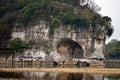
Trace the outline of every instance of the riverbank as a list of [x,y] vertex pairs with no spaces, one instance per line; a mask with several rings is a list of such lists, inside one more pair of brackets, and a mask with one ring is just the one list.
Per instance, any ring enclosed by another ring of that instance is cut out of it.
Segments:
[[116,74],[120,74],[120,68],[0,68],[0,72],[4,71],[7,72],[19,72],[30,71],[39,72],[37,71],[42,72],[63,72],[76,73],[96,73],[109,74],[114,74],[112,73]]

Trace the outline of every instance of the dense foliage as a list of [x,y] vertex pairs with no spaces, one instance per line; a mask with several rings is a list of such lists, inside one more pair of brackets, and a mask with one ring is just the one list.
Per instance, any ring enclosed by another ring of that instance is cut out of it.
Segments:
[[107,56],[107,57],[118,58],[119,57],[120,59],[120,41],[119,41],[115,39],[114,39],[106,45],[106,50],[105,48],[106,51],[105,52]]

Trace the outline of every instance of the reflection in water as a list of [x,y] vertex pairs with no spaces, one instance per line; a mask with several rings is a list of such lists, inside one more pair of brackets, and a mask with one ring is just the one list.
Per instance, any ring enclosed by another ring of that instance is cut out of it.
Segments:
[[112,74],[105,76],[104,79],[109,80],[120,80],[120,74]]
[[71,73],[60,73],[56,78],[56,80],[82,80],[83,78],[83,74],[81,73],[73,73],[75,74]]
[[80,73],[57,73],[53,72],[55,73],[49,72],[51,73],[45,72],[0,72],[0,80],[120,80],[120,74],[114,75],[110,75],[106,74],[108,75],[100,74],[90,74],[84,73],[86,74]]
[[[24,77],[23,74],[22,74],[18,72],[0,72],[0,78],[18,78]],[[0,79],[0,80],[1,80],[2,79]]]

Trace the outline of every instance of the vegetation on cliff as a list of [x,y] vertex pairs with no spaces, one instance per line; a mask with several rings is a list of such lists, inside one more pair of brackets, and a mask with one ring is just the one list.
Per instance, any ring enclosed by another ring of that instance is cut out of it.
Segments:
[[[93,36],[92,40],[94,43],[94,37],[99,35],[99,33],[104,31],[106,36],[111,36],[111,35],[113,32],[113,28],[111,25],[111,19],[107,16],[103,17],[97,12],[101,9],[91,0],[1,0],[0,3],[0,48],[6,47],[5,43],[7,43],[11,37],[11,29],[15,26],[22,26],[27,27],[30,25],[34,25],[37,21],[42,20],[46,21],[46,22],[50,27],[49,36],[51,37],[54,33],[54,29],[61,26],[66,26],[71,25],[77,32],[78,28],[81,28],[83,30],[89,29],[91,25],[91,27],[93,32]],[[98,35],[94,35],[97,33],[98,33]],[[100,26],[100,28],[97,27]],[[104,25],[104,29],[103,27]]]

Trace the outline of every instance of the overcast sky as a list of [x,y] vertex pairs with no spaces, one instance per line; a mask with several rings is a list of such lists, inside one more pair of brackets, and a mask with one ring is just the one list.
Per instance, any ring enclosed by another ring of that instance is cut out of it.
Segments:
[[106,42],[108,42],[113,39],[117,39],[120,40],[120,8],[119,10],[120,6],[120,0],[94,0],[95,3],[100,7],[101,7],[101,11],[99,13],[103,15],[103,16],[107,16],[111,17],[112,21],[112,24],[114,28],[114,32],[112,36],[111,38],[110,36],[109,40],[108,38]]

